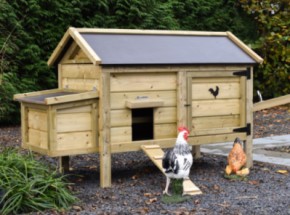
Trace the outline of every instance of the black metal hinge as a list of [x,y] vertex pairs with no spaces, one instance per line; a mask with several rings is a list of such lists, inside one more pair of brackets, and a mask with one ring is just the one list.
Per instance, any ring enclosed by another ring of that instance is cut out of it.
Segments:
[[242,76],[246,76],[248,80],[251,79],[251,69],[249,68],[246,69],[248,70],[240,71],[233,72],[233,75]]
[[233,132],[245,132],[248,134],[246,135],[251,135],[251,123],[247,123],[246,127],[244,127],[233,129]]

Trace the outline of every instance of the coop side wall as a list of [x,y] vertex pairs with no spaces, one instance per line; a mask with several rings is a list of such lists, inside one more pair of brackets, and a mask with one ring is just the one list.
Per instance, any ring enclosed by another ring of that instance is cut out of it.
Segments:
[[60,89],[67,89],[79,91],[89,91],[94,90],[99,91],[99,83],[101,67],[98,65],[94,65],[82,50],[77,44],[76,42],[73,42],[67,50],[60,62],[58,66],[58,83]]
[[87,100],[78,102],[55,105],[42,105],[27,103],[21,103],[22,131],[22,147],[30,150],[51,156],[64,156],[78,154],[84,154],[98,152],[98,137],[97,133],[98,125],[98,105],[96,100]]

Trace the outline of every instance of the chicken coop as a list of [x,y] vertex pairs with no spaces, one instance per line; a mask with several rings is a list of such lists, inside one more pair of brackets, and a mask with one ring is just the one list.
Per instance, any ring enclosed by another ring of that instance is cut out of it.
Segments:
[[66,157],[72,155],[92,153],[98,153],[100,157],[100,179],[101,187],[111,187],[111,154],[117,153],[142,150],[141,146],[157,145],[163,148],[173,147],[177,136],[177,127],[182,124],[190,129],[189,143],[193,146],[195,156],[199,157],[199,145],[222,142],[232,142],[237,136],[245,142],[245,150],[248,157],[248,166],[252,166],[252,130],[253,66],[262,62],[261,58],[240,40],[230,32],[163,31],[155,30],[90,29],[70,27],[64,35],[48,60],[48,66],[58,68],[58,89],[19,94],[13,97],[21,103],[22,139],[22,147],[50,156]]

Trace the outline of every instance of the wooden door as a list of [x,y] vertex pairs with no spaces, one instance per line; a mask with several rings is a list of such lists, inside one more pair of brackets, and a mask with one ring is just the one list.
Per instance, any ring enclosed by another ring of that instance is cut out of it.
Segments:
[[224,71],[214,72],[212,71],[208,72],[204,71],[202,72],[189,72],[187,78],[187,114],[188,126],[191,130],[191,135],[194,136],[206,135],[225,134],[232,133],[236,130],[243,131],[243,128],[246,128],[246,83],[247,77],[242,75],[240,71],[235,72],[231,71]]

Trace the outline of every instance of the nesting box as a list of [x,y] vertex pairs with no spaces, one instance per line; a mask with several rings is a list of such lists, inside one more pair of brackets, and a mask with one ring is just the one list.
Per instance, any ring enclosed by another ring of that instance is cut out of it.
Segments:
[[158,31],[154,30],[87,29],[69,28],[48,60],[48,66],[57,66],[59,87],[53,91],[44,91],[17,95],[14,97],[22,103],[22,124],[23,146],[42,153],[53,156],[62,156],[95,152],[100,154],[101,186],[106,187],[111,186],[111,154],[116,153],[140,150],[142,145],[158,145],[162,148],[174,147],[178,125],[186,125],[190,131],[189,144],[193,145],[197,157],[200,145],[221,142],[232,142],[237,136],[246,141],[246,151],[248,158],[248,166],[252,161],[252,113],[253,65],[263,62],[261,58],[231,33],[227,32]]

